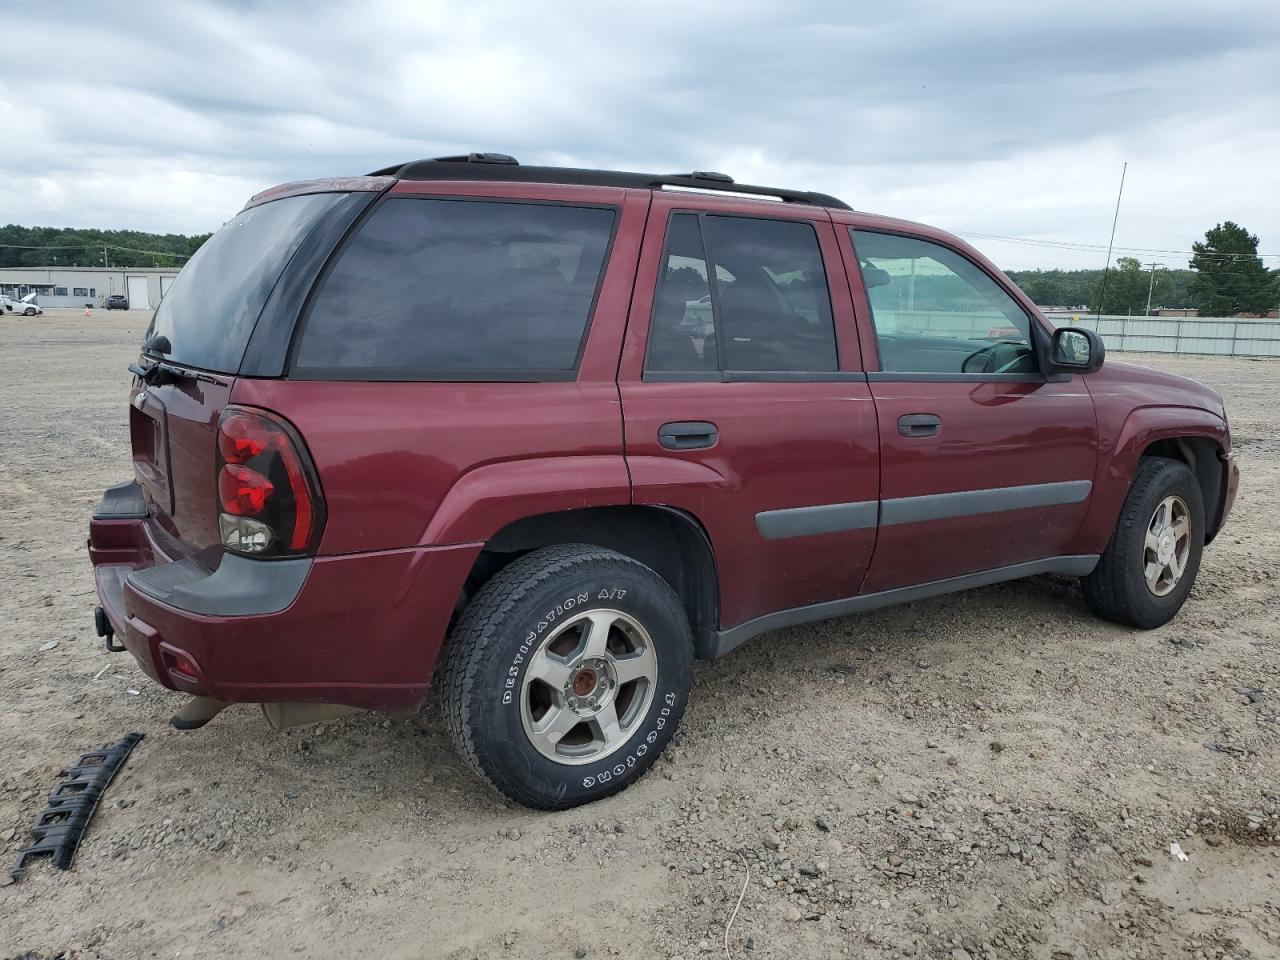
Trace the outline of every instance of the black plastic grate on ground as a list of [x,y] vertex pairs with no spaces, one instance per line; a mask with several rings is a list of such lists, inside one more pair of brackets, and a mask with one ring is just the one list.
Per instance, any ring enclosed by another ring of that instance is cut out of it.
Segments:
[[129,733],[116,744],[102,750],[82,755],[63,780],[57,784],[50,795],[48,804],[29,831],[35,843],[20,850],[10,875],[16,880],[22,876],[28,860],[38,856],[50,855],[55,866],[62,870],[70,869],[80,841],[92,818],[101,797],[135,746],[145,736],[140,733]]

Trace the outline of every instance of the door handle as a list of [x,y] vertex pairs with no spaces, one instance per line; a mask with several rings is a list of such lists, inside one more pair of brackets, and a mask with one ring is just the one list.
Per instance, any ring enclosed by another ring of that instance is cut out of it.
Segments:
[[658,433],[659,442],[662,447],[669,450],[684,450],[708,448],[714,446],[718,439],[718,430],[715,424],[701,421],[668,422],[661,426]]
[[911,414],[900,417],[898,423],[899,432],[903,437],[912,438],[924,438],[936,436],[941,432],[941,421],[938,416],[930,414]]

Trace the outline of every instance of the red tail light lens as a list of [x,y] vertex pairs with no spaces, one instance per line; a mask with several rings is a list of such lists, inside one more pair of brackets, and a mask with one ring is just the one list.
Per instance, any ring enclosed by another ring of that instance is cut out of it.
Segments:
[[219,421],[217,441],[218,457],[217,489],[223,545],[229,550],[260,557],[287,557],[315,552],[324,518],[324,508],[314,468],[298,434],[287,422],[265,411],[240,407],[227,407]]
[[262,453],[266,446],[267,439],[255,430],[255,426],[251,418],[242,414],[234,414],[223,418],[218,434],[219,453],[225,462],[231,464],[243,464]]
[[229,463],[221,468],[218,481],[219,495],[221,506],[224,511],[235,515],[252,517],[261,513],[274,490],[273,484],[265,477],[250,468]]

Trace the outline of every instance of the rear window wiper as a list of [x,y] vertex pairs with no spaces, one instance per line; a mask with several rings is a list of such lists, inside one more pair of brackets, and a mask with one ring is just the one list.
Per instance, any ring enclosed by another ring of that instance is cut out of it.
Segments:
[[143,355],[162,355],[154,357],[150,366],[144,366],[137,362],[131,362],[128,366],[128,371],[148,385],[158,385],[182,379],[215,383],[221,382],[209,375],[190,370],[167,361],[160,358],[172,351],[171,343],[165,335],[156,334],[143,343]]
[[149,385],[161,385],[179,380],[189,380],[216,384],[222,382],[217,378],[207,374],[187,369],[162,360],[155,360],[151,365],[145,367],[135,361],[128,364],[128,371]]
[[131,362],[128,366],[128,371],[148,385],[161,385],[181,380],[190,380],[198,382],[221,383],[218,379],[210,375],[185,368],[157,358],[148,367],[136,362]]

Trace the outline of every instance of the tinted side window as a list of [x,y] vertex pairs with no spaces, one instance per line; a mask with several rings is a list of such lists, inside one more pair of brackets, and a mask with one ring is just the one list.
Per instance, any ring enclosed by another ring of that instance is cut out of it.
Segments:
[[692,214],[680,214],[670,217],[662,272],[659,276],[646,361],[647,369],[659,371],[710,372],[718,370],[716,333],[713,313],[711,292],[698,217]]
[[1030,336],[1030,319],[1017,302],[977,265],[943,245],[912,237],[854,230],[852,236],[870,304],[882,371],[923,373],[1032,373],[1038,368]]
[[[666,258],[655,304],[647,368],[651,370],[688,371],[820,372],[837,370],[836,345],[830,300],[816,231],[809,222],[723,216],[680,214],[672,216],[668,230]],[[699,224],[715,268],[708,272]]]
[[616,218],[613,209],[513,202],[395,198],[383,202],[363,225],[324,281],[305,322],[290,373],[299,378],[391,379],[570,379],[575,371]]

